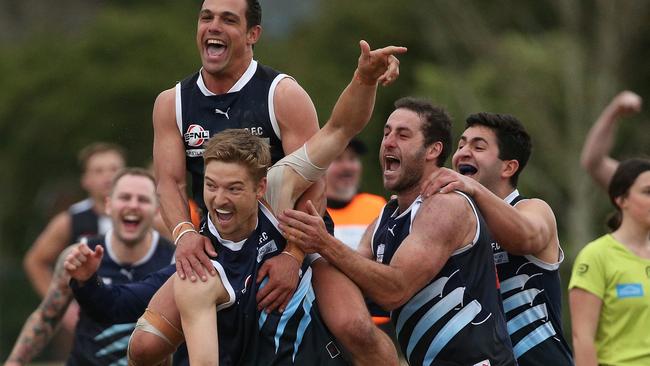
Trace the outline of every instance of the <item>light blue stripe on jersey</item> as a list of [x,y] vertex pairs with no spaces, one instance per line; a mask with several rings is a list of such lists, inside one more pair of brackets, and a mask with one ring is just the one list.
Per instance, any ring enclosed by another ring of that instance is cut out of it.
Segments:
[[511,335],[517,331],[525,326],[534,322],[541,319],[548,319],[548,313],[546,304],[540,304],[523,312],[510,320],[507,324],[508,332]]
[[128,345],[129,339],[131,335],[129,334],[101,349],[94,355],[97,357],[102,357],[115,352],[122,352],[126,350]]
[[[261,311],[260,313],[260,317],[258,321],[259,327],[259,329],[262,329],[263,326],[268,316],[268,315],[265,311]],[[261,283],[258,289],[258,291],[262,289],[268,282],[268,277],[266,277]]]
[[430,301],[435,297],[441,295],[447,282],[458,270],[457,270],[448,277],[442,277],[424,288],[405,305],[399,315],[396,325],[396,333],[399,334],[406,321],[417,311],[422,308],[423,305]]
[[503,301],[504,312],[507,313],[510,311],[526,304],[532,304],[534,298],[542,291],[534,288],[532,289],[526,290],[509,297]]
[[280,339],[289,320],[293,316],[311,288],[311,281],[312,273],[310,267],[305,273],[300,281],[298,288],[292,297],[286,309],[282,314],[276,330],[275,339],[275,349],[277,354],[279,346]]
[[520,341],[515,345],[514,350],[515,357],[518,358],[532,348],[550,337],[555,335],[556,333],[550,321],[541,325]]
[[533,277],[542,274],[536,274],[532,276],[526,274],[522,274],[513,277],[507,280],[501,282],[500,290],[501,294],[505,293],[512,290],[519,288],[519,289],[523,289],[526,283],[529,279]]
[[428,365],[432,364],[435,359],[444,346],[465,327],[481,312],[482,307],[478,301],[474,300],[473,301],[460,310],[437,334],[430,345],[425,356],[423,364]]
[[126,366],[128,365],[128,361],[126,356],[119,360],[110,364],[109,366]]
[[310,287],[306,295],[306,299],[303,303],[304,314],[299,324],[297,331],[296,339],[294,343],[294,350],[293,354],[292,359],[295,363],[295,358],[297,354],[299,346],[302,342],[303,337],[306,330],[308,326],[311,321],[311,314],[310,314],[313,302],[315,299],[315,295],[312,287]]
[[412,351],[423,336],[435,323],[450,311],[454,309],[457,306],[462,304],[463,296],[465,288],[463,287],[459,287],[454,290],[437,303],[424,314],[417,323],[409,339],[407,350],[407,358],[410,359]]
[[116,334],[126,332],[133,332],[135,325],[135,323],[129,323],[125,324],[117,324],[110,327],[106,329],[95,337],[94,340],[98,341],[107,338],[114,336]]

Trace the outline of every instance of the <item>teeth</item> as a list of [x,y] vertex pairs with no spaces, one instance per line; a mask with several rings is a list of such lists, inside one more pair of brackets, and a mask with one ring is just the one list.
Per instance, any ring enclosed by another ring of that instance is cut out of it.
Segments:
[[208,39],[207,42],[208,45],[218,45],[225,46],[225,42],[224,42],[220,40],[212,39]]
[[140,218],[138,216],[134,215],[125,215],[124,218],[124,220],[132,221],[136,221]]
[[219,209],[216,209],[215,211],[220,214],[229,214],[233,212],[231,211]]

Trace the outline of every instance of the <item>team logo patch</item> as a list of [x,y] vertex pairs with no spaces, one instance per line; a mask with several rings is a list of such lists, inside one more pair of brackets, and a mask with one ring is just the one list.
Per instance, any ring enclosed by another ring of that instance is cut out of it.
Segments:
[[499,265],[500,264],[508,263],[509,261],[509,257],[507,252],[499,252],[493,254],[495,264]]
[[277,251],[277,246],[274,240],[272,240],[262,246],[258,249],[257,262],[260,263],[264,256],[265,256],[270,253]]
[[643,297],[644,294],[642,285],[639,283],[632,283],[630,284],[619,284],[616,286],[617,298]]
[[326,345],[326,349],[329,354],[329,356],[333,359],[337,357],[342,353],[334,342],[330,342]]
[[383,263],[384,254],[385,250],[385,244],[379,244],[377,248],[376,262]]
[[210,132],[203,129],[203,127],[199,125],[195,124],[191,124],[188,128],[186,133],[184,135],[184,140],[189,146],[194,147],[198,147],[203,145],[210,137]]
[[584,274],[588,271],[589,267],[589,265],[584,263],[582,263],[578,265],[577,270],[578,274]]

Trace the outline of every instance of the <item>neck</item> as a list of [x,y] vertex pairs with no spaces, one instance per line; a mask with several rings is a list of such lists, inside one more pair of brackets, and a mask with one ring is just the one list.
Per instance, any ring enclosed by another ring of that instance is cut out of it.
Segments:
[[420,194],[420,184],[417,184],[403,191],[397,193],[398,206],[400,213],[405,211],[416,199]]
[[232,68],[221,72],[217,74],[213,74],[209,73],[204,69],[201,71],[204,82],[207,89],[216,94],[225,94],[232,88],[243,75],[249,66],[253,59],[252,51],[249,56],[242,59],[242,61],[232,66]]
[[142,240],[133,244],[127,244],[120,239],[113,230],[111,237],[112,250],[117,260],[121,263],[128,263],[130,264],[135,263],[142,259],[149,251],[152,245],[152,230],[149,230]]
[[612,234],[618,241],[630,247],[650,249],[650,230],[648,227],[640,225],[636,222],[632,220],[624,218],[619,228],[614,232]]
[[503,200],[504,199],[514,191],[516,190],[516,187],[511,186],[509,183],[505,183],[501,184],[496,187],[487,187],[490,191]]

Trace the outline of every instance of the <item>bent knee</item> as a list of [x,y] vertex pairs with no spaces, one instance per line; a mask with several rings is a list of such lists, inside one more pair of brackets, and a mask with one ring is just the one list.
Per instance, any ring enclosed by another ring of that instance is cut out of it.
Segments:
[[329,329],[335,337],[347,346],[353,344],[362,347],[367,344],[374,342],[376,334],[379,330],[374,324],[370,316],[366,313],[360,312],[356,313],[348,312],[341,312],[331,324],[327,324]]
[[174,328],[166,319],[159,314],[147,309],[144,314],[138,321],[129,341],[128,352],[129,365],[157,365],[166,360],[176,349],[183,339],[182,334],[179,330]]

